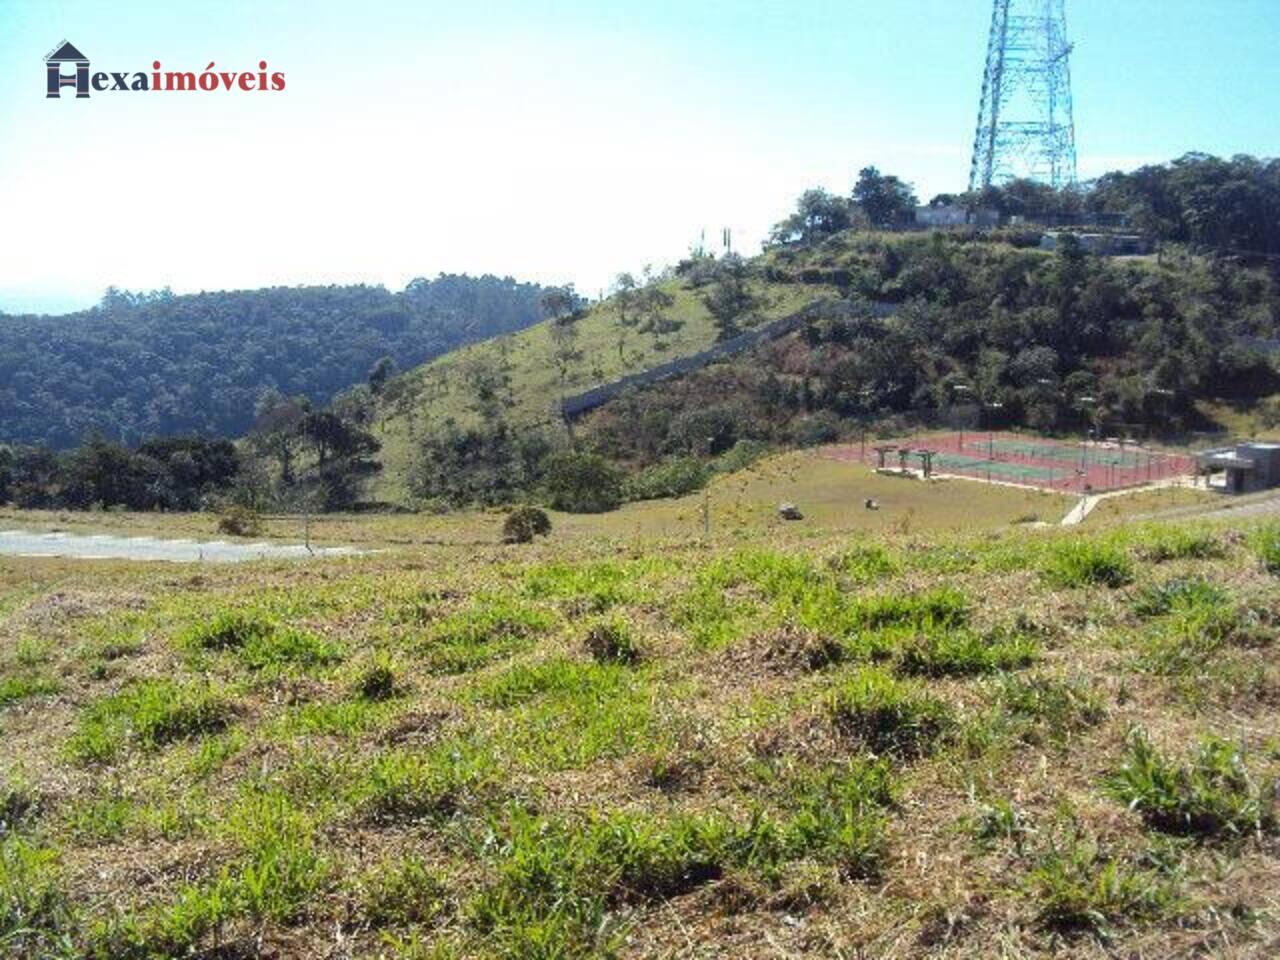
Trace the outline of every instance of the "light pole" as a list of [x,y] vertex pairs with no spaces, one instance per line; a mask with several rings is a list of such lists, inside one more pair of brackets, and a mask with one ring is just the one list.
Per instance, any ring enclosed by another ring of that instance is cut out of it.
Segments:
[[1087,476],[1088,464],[1088,439],[1092,437],[1093,429],[1089,427],[1089,418],[1086,411],[1090,406],[1096,410],[1097,398],[1091,395],[1083,395],[1077,398],[1077,404],[1085,418],[1086,429],[1085,437],[1082,441],[1082,451],[1081,468]]
[[[709,482],[704,487],[703,507],[702,511],[703,515],[703,522],[704,542],[709,543],[710,523]],[[707,455],[710,460],[712,454],[715,441],[715,437],[707,437]]]
[[[951,384],[951,389],[953,392],[953,405],[954,403],[954,393],[972,393],[971,389],[967,384],[961,383]],[[960,454],[964,454],[964,428],[963,417],[958,417]]]

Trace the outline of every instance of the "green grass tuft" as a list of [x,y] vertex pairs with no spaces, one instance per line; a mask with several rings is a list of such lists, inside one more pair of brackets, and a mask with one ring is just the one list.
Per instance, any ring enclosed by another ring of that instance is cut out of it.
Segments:
[[1100,693],[1081,680],[1064,680],[1048,677],[1025,678],[1008,676],[999,679],[994,698],[997,705],[1013,723],[1020,740],[1034,744],[1046,742],[1062,747],[1074,736],[1102,722],[1107,713]]
[[451,910],[451,901],[444,877],[417,854],[410,854],[402,857],[387,858],[361,876],[355,886],[362,916],[373,927],[402,927],[433,922]]
[[1065,839],[1051,839],[1047,849],[1041,852],[1027,878],[1026,889],[1033,902],[1041,923],[1048,928],[1068,933],[1108,934],[1111,926],[1120,923],[1132,924],[1174,914],[1182,902],[1175,880],[1105,852],[1097,843],[1072,830]]
[[376,756],[368,765],[357,788],[358,804],[370,820],[382,824],[424,820],[439,821],[446,819],[464,805],[474,800],[491,780],[488,758],[464,744],[454,742],[440,745],[426,752],[396,750]]
[[1255,530],[1248,541],[1250,547],[1259,559],[1263,567],[1268,573],[1280,575],[1280,524],[1269,524]]
[[192,683],[180,684],[167,680],[145,680],[136,682],[119,693],[93,703],[82,713],[77,729],[67,741],[67,750],[72,759],[82,762],[112,760],[130,741],[151,749],[176,741],[218,732],[227,726],[233,713],[232,705],[224,696],[206,684]]
[[1156,750],[1142,730],[1134,730],[1128,738],[1128,750],[1123,766],[1106,780],[1106,789],[1112,796],[1140,814],[1149,825],[1164,832],[1205,837],[1236,836],[1259,831],[1273,824],[1274,788],[1263,790],[1251,777],[1238,748],[1215,737],[1203,739],[1194,758],[1183,765]]
[[499,595],[479,595],[471,606],[441,619],[428,629],[419,642],[419,648],[431,672],[450,674],[466,672],[510,655],[528,646],[532,639],[550,628],[555,618],[548,612]]
[[1038,654],[1038,644],[1032,639],[1016,634],[1006,635],[999,633],[986,636],[970,630],[932,632],[917,633],[902,651],[898,667],[906,674],[931,677],[956,676],[970,676],[1025,667],[1034,662]]
[[828,713],[838,729],[861,740],[875,753],[911,758],[929,753],[940,738],[953,726],[954,721],[947,704],[924,693],[917,687],[876,668],[865,668],[829,696],[827,706]]
[[1133,565],[1123,549],[1117,545],[1099,540],[1071,539],[1057,542],[1050,549],[1041,573],[1051,585],[1070,588],[1093,586],[1120,587],[1133,580]]
[[186,649],[214,651],[238,650],[271,634],[276,627],[272,622],[262,617],[241,611],[222,611],[209,620],[195,624],[179,635],[178,644]]
[[641,652],[630,625],[626,620],[615,617],[608,620],[600,620],[588,627],[584,639],[584,647],[595,661],[602,664],[610,663],[633,664],[640,660]]
[[63,687],[56,678],[26,673],[0,677],[0,708],[24,700],[42,696],[51,696],[58,693]]

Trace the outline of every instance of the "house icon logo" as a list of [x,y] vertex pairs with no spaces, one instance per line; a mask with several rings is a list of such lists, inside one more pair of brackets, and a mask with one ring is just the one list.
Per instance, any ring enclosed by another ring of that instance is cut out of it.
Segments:
[[[63,43],[45,57],[47,72],[47,89],[46,98],[60,98],[60,89],[64,86],[74,86],[76,99],[89,97],[89,61],[75,46],[64,40]],[[66,74],[62,73],[62,64],[74,64],[74,73]]]

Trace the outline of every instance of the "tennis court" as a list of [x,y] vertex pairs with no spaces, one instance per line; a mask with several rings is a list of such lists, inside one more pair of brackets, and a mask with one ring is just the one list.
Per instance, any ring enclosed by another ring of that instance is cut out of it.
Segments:
[[871,441],[867,445],[832,449],[831,455],[841,460],[861,460],[875,467],[881,463],[876,447],[891,448],[884,450],[884,466],[896,468],[904,462],[897,451],[908,450],[906,465],[919,470],[923,459],[916,451],[932,451],[932,473],[957,475],[1068,492],[1102,491],[1130,487],[1195,473],[1194,458],[1129,443],[1063,441],[1004,432],[961,432],[922,433],[893,441]]

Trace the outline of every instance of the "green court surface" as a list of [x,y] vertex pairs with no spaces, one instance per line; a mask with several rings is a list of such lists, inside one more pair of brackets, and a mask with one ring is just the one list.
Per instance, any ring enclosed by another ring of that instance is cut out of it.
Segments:
[[963,471],[988,475],[992,478],[1015,482],[1065,480],[1070,474],[1069,470],[990,460],[943,452],[938,452],[934,458],[935,468],[943,472],[948,470]]
[[1083,463],[1106,466],[1113,464],[1128,468],[1144,467],[1152,456],[1148,453],[1129,450],[1090,447],[1082,454],[1081,447],[1053,443],[1014,439],[995,439],[991,440],[973,440],[965,443],[965,449],[974,452],[990,452],[996,455],[1012,456],[1059,462],[1064,464]]

